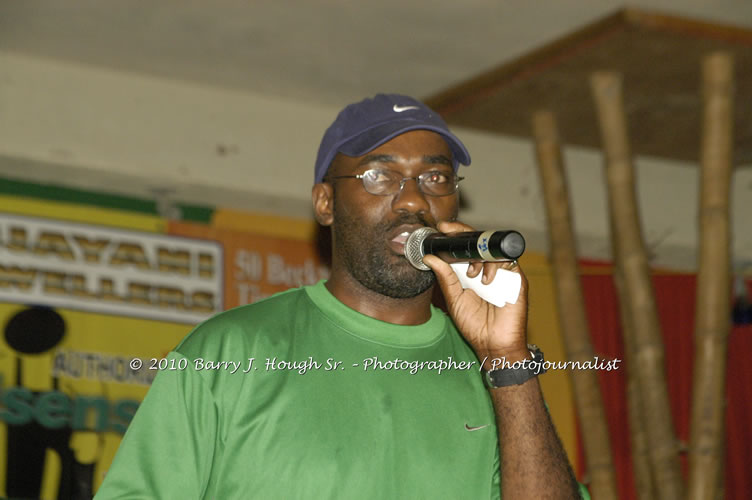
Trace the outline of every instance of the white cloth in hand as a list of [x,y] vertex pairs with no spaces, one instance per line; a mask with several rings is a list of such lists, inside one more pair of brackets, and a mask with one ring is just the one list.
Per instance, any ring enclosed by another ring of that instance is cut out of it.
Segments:
[[471,289],[482,299],[499,307],[503,307],[507,303],[513,304],[516,303],[521,287],[521,276],[517,273],[503,269],[498,269],[494,279],[490,284],[483,284],[481,281],[483,273],[482,272],[474,278],[470,278],[466,275],[469,263],[452,263],[450,265],[458,277],[461,284],[464,289]]

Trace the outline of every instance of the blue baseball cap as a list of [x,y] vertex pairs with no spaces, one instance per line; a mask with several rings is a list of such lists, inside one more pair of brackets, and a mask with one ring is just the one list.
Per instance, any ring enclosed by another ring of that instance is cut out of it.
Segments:
[[440,116],[421,102],[410,97],[394,94],[380,94],[347,106],[338,115],[334,122],[326,131],[321,142],[316,160],[314,184],[322,182],[331,163],[338,152],[355,157],[363,155],[392,139],[408,131],[421,129],[436,132],[444,138],[452,151],[454,170],[458,169],[459,164],[469,165],[471,160],[468,151],[459,139],[449,131],[448,126]]

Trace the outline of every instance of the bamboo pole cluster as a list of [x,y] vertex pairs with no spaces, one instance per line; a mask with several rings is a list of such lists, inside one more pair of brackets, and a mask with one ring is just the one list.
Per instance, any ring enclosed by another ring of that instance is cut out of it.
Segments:
[[[630,150],[620,74],[609,72],[595,72],[590,81],[604,147],[615,283],[619,300],[626,359],[630,433],[636,490],[640,500],[684,500],[685,486],[680,467],[679,448],[672,423],[664,365],[665,354],[637,203],[635,173]],[[701,144],[701,168],[699,224],[700,233],[695,332],[695,355],[689,455],[689,500],[713,500],[723,497],[724,430],[727,339],[730,328],[731,259],[730,208],[729,198],[733,168],[733,58],[727,53],[714,53],[703,59],[703,136]],[[577,361],[593,358],[577,264],[576,246],[560,143],[553,113],[541,110],[532,116],[537,158],[546,208],[559,315],[568,358]],[[583,438],[593,497],[599,500],[618,498],[603,403],[594,372],[573,372],[572,377],[577,408],[584,431]]]

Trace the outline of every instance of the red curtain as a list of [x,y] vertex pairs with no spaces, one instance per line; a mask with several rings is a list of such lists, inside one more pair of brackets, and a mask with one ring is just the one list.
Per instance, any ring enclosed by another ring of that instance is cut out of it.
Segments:
[[[678,439],[686,443],[689,439],[692,373],[695,291],[696,277],[692,275],[670,275],[655,275],[653,281],[666,352],[666,371],[672,415]],[[752,396],[752,326],[735,326],[730,334],[728,346],[726,437],[726,499],[739,500],[750,498],[749,474],[752,461],[752,411],[750,407]],[[582,281],[592,340],[596,355],[602,358],[624,358],[617,297],[611,274],[584,274]],[[616,372],[599,371],[599,376],[611,437],[620,498],[635,499],[626,400],[626,365]],[[686,476],[686,453],[681,458]]]

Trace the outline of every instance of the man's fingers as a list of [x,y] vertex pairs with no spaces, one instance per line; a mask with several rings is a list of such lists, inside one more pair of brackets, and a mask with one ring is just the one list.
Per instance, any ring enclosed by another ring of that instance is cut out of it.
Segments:
[[521,275],[524,288],[527,284],[527,279],[522,269],[516,260],[511,261],[506,261],[502,263],[502,268],[506,270],[514,272]]
[[423,261],[428,267],[430,267],[440,281],[447,281],[458,280],[452,268],[445,262],[436,256],[428,254],[424,256]]
[[442,221],[438,223],[437,228],[440,232],[445,233],[461,232],[474,231],[472,227],[466,224],[459,222],[452,222]]
[[423,262],[430,267],[437,277],[441,289],[445,297],[449,300],[462,293],[462,287],[457,276],[451,266],[437,257],[432,255],[427,255],[423,258]]
[[509,271],[519,274],[521,277],[521,295],[526,294],[528,286],[528,281],[526,276],[524,272],[516,260],[511,261],[506,261],[502,263],[502,268]]
[[510,261],[506,261],[502,262],[502,265],[504,269],[512,271],[519,272],[519,266],[517,260],[512,260]]
[[473,278],[477,276],[482,270],[483,268],[483,264],[478,262],[474,263],[472,263],[469,265],[466,273],[468,277]]
[[484,265],[484,271],[482,281],[485,284],[489,284],[495,279],[496,273],[500,266],[497,264],[488,264],[488,263]]

